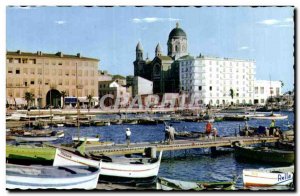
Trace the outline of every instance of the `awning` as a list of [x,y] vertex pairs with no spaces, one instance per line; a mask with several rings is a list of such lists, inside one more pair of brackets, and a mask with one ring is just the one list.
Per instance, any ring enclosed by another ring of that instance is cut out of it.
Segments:
[[66,104],[73,103],[77,103],[77,98],[75,97],[65,97],[65,102]]
[[78,97],[79,102],[81,102],[88,103],[88,99],[85,97]]
[[15,105],[15,101],[14,98],[10,97],[7,97],[7,104],[11,105]]
[[23,98],[15,98],[16,105],[26,105],[27,103],[27,101]]

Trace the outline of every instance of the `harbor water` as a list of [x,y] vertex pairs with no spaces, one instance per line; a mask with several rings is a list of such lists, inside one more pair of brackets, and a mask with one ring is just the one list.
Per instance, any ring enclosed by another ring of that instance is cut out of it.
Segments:
[[[210,149],[191,149],[193,150],[168,151],[164,152],[162,161],[159,172],[159,176],[174,179],[192,181],[190,180],[201,181],[231,181],[235,178],[238,178],[236,187],[243,190],[242,173],[242,169],[251,168],[255,169],[267,167],[273,167],[274,165],[256,162],[257,163],[250,163],[240,162],[236,160],[233,153],[215,156],[211,156],[209,153]],[[116,143],[125,143],[125,129],[130,128],[132,133],[131,138],[131,142],[148,142],[163,141],[164,137],[164,124],[159,124],[157,125],[117,125],[94,127],[95,126],[85,127],[80,127],[80,136],[100,136],[100,141],[110,141]],[[233,136],[238,133],[239,128],[243,128],[246,122],[236,121],[213,122],[213,126],[216,127],[220,136]],[[176,131],[204,131],[205,122],[181,122],[179,123],[173,123],[173,127],[175,127]],[[56,143],[70,143],[72,140],[72,136],[77,136],[78,132],[77,127],[64,127],[65,134],[64,138],[59,139]],[[288,115],[288,119],[276,121],[276,126],[281,127],[281,130],[288,130],[287,124],[294,124],[294,112],[281,112],[282,115]],[[250,119],[248,122],[249,126],[269,126],[271,122],[270,120],[258,120]],[[117,115],[112,115],[108,116],[102,115],[97,118],[121,118]]]

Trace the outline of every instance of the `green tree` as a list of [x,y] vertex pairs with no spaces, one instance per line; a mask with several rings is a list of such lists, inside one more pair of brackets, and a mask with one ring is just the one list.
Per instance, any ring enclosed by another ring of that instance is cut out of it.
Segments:
[[25,92],[25,97],[24,97],[27,102],[27,108],[29,108],[31,104],[31,103],[34,99],[34,94],[30,92]]
[[65,105],[65,97],[68,96],[66,91],[61,91],[61,95],[63,99],[63,104],[62,108],[64,109]]

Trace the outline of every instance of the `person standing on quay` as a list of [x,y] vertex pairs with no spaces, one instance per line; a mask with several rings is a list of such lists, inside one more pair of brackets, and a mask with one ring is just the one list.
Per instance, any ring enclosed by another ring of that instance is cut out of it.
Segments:
[[173,128],[171,123],[168,130],[169,132],[169,139],[170,137],[169,141],[171,142],[168,142],[173,144],[175,139],[174,133],[175,135],[175,131],[174,126]]
[[209,121],[208,121],[205,128],[206,128],[205,132],[208,138],[211,138],[209,137],[212,130],[212,123]]
[[165,134],[164,143],[167,143],[165,142],[169,143],[170,138],[169,127],[167,124],[165,127]]
[[270,133],[268,134],[272,135],[273,135],[273,134],[275,130],[274,131],[275,126],[275,122],[274,118],[271,122],[270,127]]
[[127,128],[126,131],[126,137],[127,147],[129,147],[130,143],[130,139],[131,133],[130,128]]

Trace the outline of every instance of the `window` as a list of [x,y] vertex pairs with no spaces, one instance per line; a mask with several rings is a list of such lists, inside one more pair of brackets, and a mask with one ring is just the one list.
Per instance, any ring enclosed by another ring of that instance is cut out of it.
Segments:
[[62,62],[58,62],[58,65],[62,65],[63,63]]
[[8,73],[11,73],[12,75],[13,71],[13,70],[10,66],[8,69]]
[[264,99],[261,99],[261,103],[264,103]]
[[58,71],[58,75],[61,76],[62,76],[62,69],[59,69]]
[[20,68],[17,68],[16,70],[16,74],[20,74]]
[[30,72],[33,76],[35,74],[35,70],[36,69],[32,68],[31,67]]
[[209,87],[210,91],[212,91],[212,86]]
[[198,89],[200,92],[202,90],[202,86],[199,86]]
[[34,80],[31,80],[30,83],[32,85],[34,85],[35,81],[34,83]]
[[65,70],[65,75],[68,76],[69,76],[69,70]]
[[46,78],[45,85],[49,85],[50,81],[51,80],[47,79]]
[[42,69],[40,67],[38,70],[38,75],[42,75]]
[[49,75],[49,69],[45,69],[45,75]]
[[26,88],[28,84],[27,82],[27,79],[23,79],[23,84]]
[[264,94],[264,87],[260,87],[260,94]]
[[58,85],[62,85],[62,79],[59,79]]

